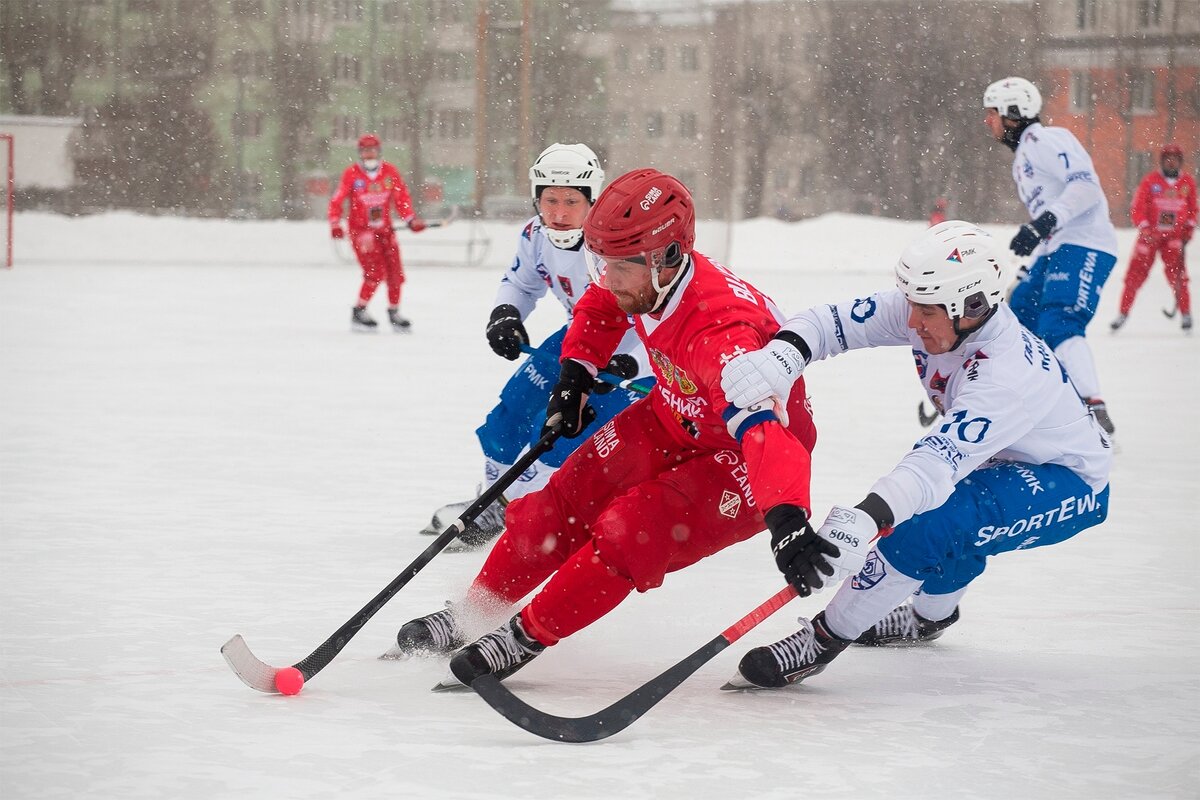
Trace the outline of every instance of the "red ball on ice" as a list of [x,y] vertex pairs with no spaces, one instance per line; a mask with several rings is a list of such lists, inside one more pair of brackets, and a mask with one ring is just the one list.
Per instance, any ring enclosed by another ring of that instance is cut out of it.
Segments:
[[275,674],[275,684],[280,693],[284,695],[294,695],[300,692],[304,683],[304,678],[302,673],[294,667],[285,667],[277,670]]

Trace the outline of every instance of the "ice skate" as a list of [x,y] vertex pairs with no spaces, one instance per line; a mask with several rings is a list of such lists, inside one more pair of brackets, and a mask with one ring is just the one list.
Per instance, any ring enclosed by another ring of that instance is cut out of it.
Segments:
[[466,643],[466,638],[458,624],[452,604],[447,602],[445,609],[424,616],[405,623],[398,632],[395,645],[379,658],[386,660],[398,660],[416,656],[442,656],[451,654]]
[[1110,324],[1111,331],[1116,332],[1127,322],[1128,315],[1119,313]]
[[1102,429],[1111,437],[1115,431],[1115,426],[1110,417],[1107,411],[1106,404],[1099,398],[1090,398],[1085,401],[1088,409]]
[[887,614],[883,619],[854,640],[856,644],[871,646],[907,646],[931,641],[940,637],[946,628],[958,621],[960,610],[956,607],[951,615],[944,620],[932,621],[917,614],[912,603],[905,603]]
[[450,674],[434,687],[434,692],[468,687],[478,678],[485,675],[495,675],[498,679],[503,680],[526,665],[544,650],[545,646],[528,635],[524,630],[519,613],[506,624],[458,651],[450,661]]
[[826,626],[823,610],[810,621],[801,617],[802,626],[799,631],[772,645],[753,648],[744,655],[735,674],[721,689],[728,690],[783,687],[819,673],[852,642],[832,634]]
[[1186,333],[1190,333],[1193,327],[1192,314],[1183,314],[1181,317],[1181,329]]
[[[496,539],[504,529],[506,502],[501,498],[484,509],[474,520],[467,524],[465,528],[447,548],[452,551],[475,550]],[[429,525],[419,532],[423,535],[439,536],[459,518],[474,501],[473,499],[445,505],[434,514]]]
[[393,331],[400,333],[410,333],[412,328],[410,320],[400,315],[397,309],[388,308],[388,313],[389,321],[392,327]]
[[353,330],[363,332],[375,331],[378,327],[378,323],[366,313],[365,307],[355,306],[352,311],[351,325]]

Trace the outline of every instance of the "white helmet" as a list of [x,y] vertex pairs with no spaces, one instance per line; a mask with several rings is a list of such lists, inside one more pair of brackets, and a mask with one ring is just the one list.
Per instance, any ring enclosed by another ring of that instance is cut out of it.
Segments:
[[[530,169],[531,195],[535,202],[539,199],[539,189],[548,186],[563,186],[576,188],[583,192],[592,204],[598,198],[604,179],[604,173],[597,156],[589,147],[581,143],[571,144],[555,143],[543,150]],[[577,245],[582,237],[582,228],[562,231],[542,227],[547,239],[555,246],[562,249],[569,249]]]
[[993,238],[974,224],[953,219],[930,228],[904,250],[896,267],[897,285],[912,303],[943,306],[951,319],[975,319],[983,317],[1003,300],[1005,284],[1001,265]]
[[1032,119],[1038,116],[1042,107],[1042,98],[1037,88],[1028,80],[1018,77],[1009,77],[990,84],[984,92],[983,107],[997,110],[1000,115],[1012,119]]

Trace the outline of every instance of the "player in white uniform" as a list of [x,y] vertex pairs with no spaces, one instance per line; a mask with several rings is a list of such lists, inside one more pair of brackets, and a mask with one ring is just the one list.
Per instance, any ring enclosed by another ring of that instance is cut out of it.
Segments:
[[[522,228],[514,261],[501,280],[486,331],[488,341],[495,354],[516,362],[530,339],[522,323],[548,290],[565,308],[568,325],[575,306],[591,281],[582,251],[582,224],[603,183],[604,173],[594,152],[584,144],[554,144],[544,150],[530,169],[531,193],[538,213]],[[546,339],[521,364],[502,390],[500,400],[476,432],[485,457],[483,491],[492,485],[540,435],[549,394],[559,374],[559,354],[566,326]],[[565,459],[587,436],[560,440],[460,534],[460,549],[478,547],[497,537],[503,529],[505,507],[509,501],[542,488]],[[644,349],[631,331],[605,370],[624,379],[651,375]],[[592,426],[600,427],[641,395],[598,382],[590,399],[599,419]],[[456,520],[472,500],[442,506],[422,533],[435,536]]]
[[1020,322],[1050,345],[1101,425],[1110,435],[1114,429],[1102,396],[1092,353],[1084,337],[1087,325],[1097,311],[1101,290],[1116,262],[1116,233],[1109,217],[1108,203],[1099,183],[1090,157],[1072,133],[1065,128],[1043,126],[1039,117],[1043,99],[1035,86],[1024,78],[1010,77],[991,84],[984,93],[985,122],[994,138],[1015,151],[1012,173],[1020,197],[1031,217],[1009,244],[1017,257],[1036,256],[1026,276],[1014,291],[1009,303]]
[[734,358],[723,370],[722,384],[729,402],[741,408],[787,392],[808,363],[863,347],[910,346],[923,386],[945,421],[919,440],[890,473],[877,480],[864,500],[854,507],[834,506],[815,538],[788,555],[795,574],[820,572],[818,580],[832,585],[851,575],[824,610],[787,639],[746,653],[729,688],[784,686],[819,672],[850,643],[900,645],[935,638],[958,619],[958,603],[969,583],[983,572],[989,555],[1058,543],[1105,520],[1112,449],[1106,435],[1087,408],[1051,349],[1022,325],[1003,301],[1004,281],[995,243],[984,231],[967,222],[949,221],[930,229],[904,251],[895,271],[899,288],[835,305],[814,307],[791,318],[766,348]]

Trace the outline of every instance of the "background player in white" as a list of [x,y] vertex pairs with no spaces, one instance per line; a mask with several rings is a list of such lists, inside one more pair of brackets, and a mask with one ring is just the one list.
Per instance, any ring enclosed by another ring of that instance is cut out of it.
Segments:
[[[485,334],[494,353],[514,362],[521,357],[521,347],[530,343],[523,322],[548,290],[565,308],[569,323],[574,307],[591,281],[582,252],[582,225],[605,180],[598,156],[584,144],[555,144],[543,150],[530,169],[531,193],[537,214],[523,226],[513,263],[500,282]],[[539,438],[549,393],[557,377],[564,327],[546,339],[524,360],[502,390],[499,401],[476,432],[485,457],[485,477],[481,490],[485,490],[518,459],[525,448]],[[478,547],[500,535],[504,525],[504,509],[508,502],[545,486],[550,476],[585,438],[570,440],[563,438],[506,490],[501,500],[488,507],[458,536],[465,547]],[[644,349],[631,332],[605,369],[625,379],[651,374]],[[592,426],[601,426],[640,396],[635,394],[598,382],[592,396],[598,419]],[[437,535],[455,521],[472,500],[442,506],[422,534]]]
[[1032,220],[1021,227],[1009,247],[1019,257],[1036,255],[1026,277],[1015,289],[1009,303],[1020,322],[1050,345],[1101,425],[1110,434],[1115,430],[1102,397],[1094,359],[1085,338],[1086,327],[1096,312],[1102,288],[1116,262],[1116,232],[1109,218],[1108,203],[1097,179],[1091,158],[1074,136],[1066,128],[1045,126],[1040,122],[1041,94],[1030,81],[1014,76],[990,84],[984,93],[985,123],[994,138],[1015,151],[1012,173],[1020,197]]
[[1072,386],[1051,349],[1021,325],[1003,299],[1005,282],[995,244],[984,231],[967,222],[949,221],[930,229],[904,251],[895,270],[898,288],[834,305],[816,307],[792,317],[765,348],[734,358],[723,371],[722,386],[730,403],[743,407],[770,397],[784,397],[807,364],[854,349],[883,346],[911,346],[920,378],[932,402],[943,411],[944,423],[919,440],[855,507],[834,506],[817,535],[840,552],[824,556],[815,543],[793,556],[796,573],[821,569],[830,585],[850,576],[823,611],[785,640],[747,652],[728,688],[784,686],[819,672],[850,644],[906,644],[935,638],[959,618],[958,603],[969,583],[983,572],[989,555],[1055,544],[1104,521],[1108,509],[1109,441]]

